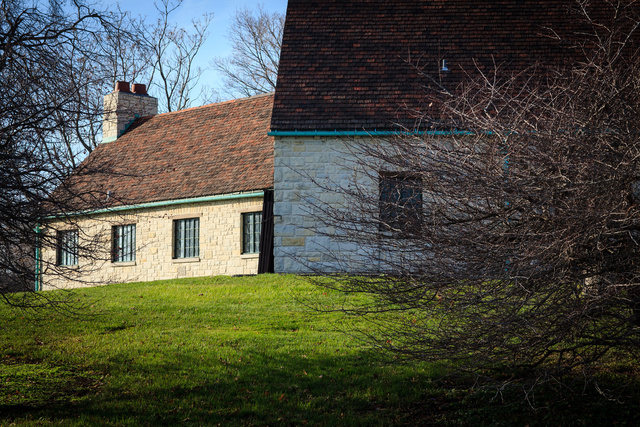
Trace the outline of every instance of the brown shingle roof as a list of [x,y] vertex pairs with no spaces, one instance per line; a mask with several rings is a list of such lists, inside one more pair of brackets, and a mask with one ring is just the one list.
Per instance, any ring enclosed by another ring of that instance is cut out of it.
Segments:
[[[472,71],[476,64],[482,69],[492,68],[495,62],[512,69],[521,69],[537,60],[565,63],[568,51],[550,36],[552,30],[562,34],[574,34],[578,24],[575,1],[551,0],[289,0],[271,128],[277,131],[390,129],[391,125],[406,116],[407,108],[423,109],[424,86],[437,81],[451,88],[461,81],[464,71]],[[592,8],[602,13],[605,1],[592,1]],[[443,58],[447,60],[449,73],[439,73]],[[421,74],[409,64],[417,64],[425,74]]]
[[70,193],[74,199],[68,204],[75,209],[81,209],[181,199],[265,189],[273,187],[273,138],[268,136],[273,98],[273,94],[269,94],[199,107],[136,120],[123,136],[115,141],[99,145],[68,180],[54,193],[54,197],[63,198]]

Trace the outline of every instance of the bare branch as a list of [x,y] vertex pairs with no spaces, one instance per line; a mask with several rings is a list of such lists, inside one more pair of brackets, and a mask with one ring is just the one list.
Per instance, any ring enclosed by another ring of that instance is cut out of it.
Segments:
[[250,96],[275,90],[284,21],[284,15],[277,13],[268,13],[261,5],[255,12],[249,9],[237,10],[229,35],[233,52],[229,58],[215,58],[211,65],[223,75],[227,92],[231,95]]
[[332,261],[339,273],[319,285],[371,295],[369,302],[343,308],[346,313],[369,317],[371,324],[362,334],[375,345],[408,358],[453,362],[454,366],[485,374],[493,369],[519,367],[530,379],[547,378],[578,368],[588,370],[613,350],[635,357],[640,349],[640,196],[637,189],[640,181],[640,62],[637,8],[628,7],[628,2],[612,2],[613,14],[609,22],[593,22],[586,7],[580,9],[589,33],[577,34],[565,44],[580,47],[580,60],[563,68],[538,64],[517,73],[507,72],[497,63],[491,71],[471,70],[467,81],[451,91],[434,84],[426,95],[440,106],[436,116],[420,115],[419,122],[433,125],[421,135],[400,134],[385,139],[349,141],[347,156],[358,179],[341,186],[317,182],[324,190],[344,197],[344,204],[313,206],[314,218],[321,224],[315,232],[357,249],[357,256],[345,260],[338,253]]

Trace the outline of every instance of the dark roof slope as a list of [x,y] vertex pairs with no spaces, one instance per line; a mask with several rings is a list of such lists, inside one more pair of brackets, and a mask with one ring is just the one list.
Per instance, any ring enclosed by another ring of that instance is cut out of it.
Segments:
[[[516,70],[531,65],[536,59],[561,64],[566,62],[568,51],[552,36],[552,31],[561,34],[574,34],[584,23],[578,19],[575,1],[558,0],[289,0],[271,128],[277,131],[390,129],[392,124],[407,116],[407,109],[423,109],[424,86],[437,81],[451,88],[461,81],[465,71],[491,68],[496,63]],[[592,7],[598,13],[602,13],[605,1],[592,1]],[[450,72],[439,72],[444,58]]]
[[273,138],[268,135],[273,99],[273,94],[269,94],[199,107],[136,120],[123,136],[115,141],[99,145],[66,182],[53,193],[57,200],[66,196],[72,197],[68,204],[74,209],[81,209],[181,199],[265,189],[273,186]]

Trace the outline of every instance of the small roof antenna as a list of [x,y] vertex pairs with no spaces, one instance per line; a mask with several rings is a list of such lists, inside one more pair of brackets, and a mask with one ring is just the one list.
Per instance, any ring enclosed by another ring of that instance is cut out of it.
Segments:
[[446,72],[450,71],[448,67],[447,66],[447,60],[445,59],[442,60],[442,65],[441,70],[442,72]]

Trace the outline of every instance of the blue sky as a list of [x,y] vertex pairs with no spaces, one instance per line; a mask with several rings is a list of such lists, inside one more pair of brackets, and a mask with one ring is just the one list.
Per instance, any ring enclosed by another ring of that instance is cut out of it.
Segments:
[[[192,19],[201,17],[203,13],[213,13],[214,16],[209,28],[209,36],[206,44],[199,54],[198,66],[204,68],[208,66],[211,58],[218,56],[227,56],[230,52],[230,45],[226,37],[230,23],[237,9],[241,9],[245,7],[254,8],[263,4],[265,11],[286,13],[287,0],[184,0],[182,6],[174,15],[175,23],[187,29]],[[102,0],[105,7],[118,2],[122,10],[130,11],[135,15],[148,16],[150,23],[157,14],[154,4],[154,0],[146,0],[118,1]],[[220,92],[220,75],[209,69],[203,76],[201,83],[207,84]],[[227,97],[222,92],[220,96]]]

